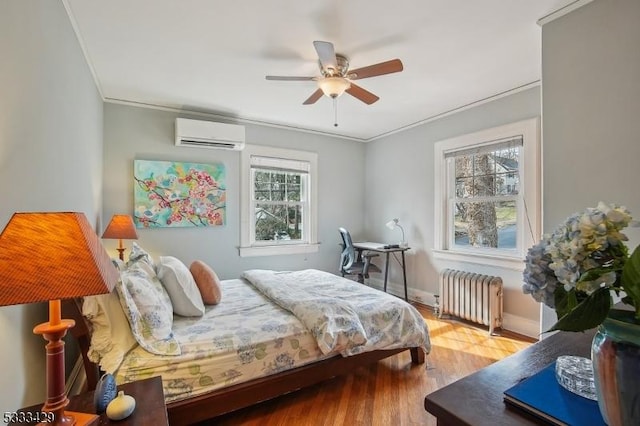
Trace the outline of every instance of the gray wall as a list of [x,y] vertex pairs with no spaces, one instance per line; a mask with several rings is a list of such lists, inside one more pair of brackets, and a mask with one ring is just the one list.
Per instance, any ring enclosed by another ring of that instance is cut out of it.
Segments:
[[[505,325],[523,333],[531,322],[537,323],[539,316],[538,307],[530,297],[525,297],[521,291],[521,273],[466,265],[448,265],[434,261],[431,254],[434,244],[434,144],[441,140],[533,117],[540,116],[540,90],[536,87],[492,101],[367,144],[365,190],[367,194],[365,223],[371,239],[379,241],[397,241],[400,237],[399,230],[389,230],[384,224],[396,216],[404,226],[407,239],[412,249],[408,254],[408,286],[418,294],[422,292],[428,298],[438,291],[437,273],[444,267],[473,268],[479,272],[501,275],[505,283],[505,312],[513,316],[511,324]],[[401,282],[400,268],[395,267],[390,278],[396,283]]]
[[[569,215],[602,201],[626,205],[636,220],[640,219],[640,198],[637,193],[640,175],[640,47],[640,0],[597,0],[563,17],[543,26],[543,62],[544,212],[544,231],[550,232]],[[640,241],[640,229],[629,229],[626,233],[631,238],[630,246],[635,247]],[[545,328],[555,320],[555,314],[545,317]]]
[[[4,228],[12,214],[17,211],[82,211],[94,226],[98,225],[101,207],[102,167],[102,127],[103,105],[62,3],[58,1],[40,0],[5,0],[0,3],[0,116],[0,219],[0,230]],[[0,334],[4,341],[0,355],[0,413],[43,401],[45,395],[44,364],[45,358],[44,339],[32,333],[33,326],[47,319],[46,304],[0,307]]]
[[[191,116],[174,112],[107,103],[105,109],[104,192],[104,212],[105,222],[115,213],[133,214],[133,159],[217,163],[223,163],[226,169],[227,197],[227,222],[225,226],[202,228],[186,228],[140,229],[138,243],[153,255],[174,255],[187,264],[199,258],[209,264],[222,279],[237,278],[244,269],[255,268],[290,269],[315,268],[337,273],[339,254],[339,226],[347,226],[355,236],[363,234],[364,188],[364,143],[265,126],[247,125],[246,132],[247,143],[318,152],[319,193],[318,198],[318,236],[320,243],[319,252],[302,255],[255,257],[240,257],[237,250],[240,240],[239,204],[240,196],[240,153],[235,151],[179,147],[174,146],[174,121],[177,116],[216,121],[208,116]],[[115,249],[117,241],[104,240],[104,245],[111,250]]]

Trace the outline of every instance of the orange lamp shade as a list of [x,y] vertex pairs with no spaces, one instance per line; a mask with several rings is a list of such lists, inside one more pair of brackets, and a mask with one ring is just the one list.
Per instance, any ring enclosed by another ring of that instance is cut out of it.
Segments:
[[118,239],[119,241],[117,250],[119,253],[120,260],[124,260],[124,253],[125,249],[122,240],[125,239],[137,239],[138,237],[132,218],[128,215],[117,214],[113,216],[110,222],[104,232],[101,238],[112,239]]
[[113,216],[110,222],[104,232],[101,238],[110,239],[138,239],[138,237],[133,220],[129,215],[118,214]]
[[64,299],[111,292],[118,279],[118,273],[98,237],[83,213],[64,212],[60,213],[15,213],[8,223],[0,236],[0,306],[39,302],[57,299]]

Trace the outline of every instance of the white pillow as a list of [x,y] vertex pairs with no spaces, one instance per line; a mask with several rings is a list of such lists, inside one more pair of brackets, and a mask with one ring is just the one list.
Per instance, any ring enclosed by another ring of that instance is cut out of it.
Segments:
[[193,277],[188,267],[177,258],[170,256],[161,256],[157,265],[157,271],[158,277],[164,286],[170,297],[174,313],[183,316],[203,316],[205,309],[201,294]]
[[88,353],[89,358],[100,366],[101,370],[107,373],[113,374],[121,364],[124,357],[137,343],[131,331],[130,326],[120,304],[117,292],[115,288],[111,293],[85,297],[83,303],[83,315],[90,320],[92,327],[92,334],[90,347]]

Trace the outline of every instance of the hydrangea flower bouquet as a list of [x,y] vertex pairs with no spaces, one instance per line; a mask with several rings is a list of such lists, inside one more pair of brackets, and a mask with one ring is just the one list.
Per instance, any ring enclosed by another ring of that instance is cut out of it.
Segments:
[[598,326],[603,322],[612,306],[612,292],[621,297],[624,303],[632,306],[635,311],[635,321],[640,325],[640,246],[629,256],[627,246],[623,243],[629,239],[620,231],[631,223],[632,218],[625,207],[600,202],[596,208],[590,208],[571,216],[550,235],[545,235],[541,241],[529,249],[526,258],[523,291],[557,311],[558,322],[549,330],[582,331]]

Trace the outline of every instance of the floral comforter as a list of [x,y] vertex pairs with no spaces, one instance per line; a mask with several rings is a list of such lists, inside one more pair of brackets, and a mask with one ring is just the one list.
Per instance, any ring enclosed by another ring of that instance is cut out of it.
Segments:
[[[214,390],[297,367],[332,356],[338,352],[324,353],[319,348],[316,335],[293,314],[272,301],[244,279],[222,280],[222,301],[216,306],[207,306],[203,317],[193,318],[174,316],[173,333],[181,348],[181,355],[176,356],[151,354],[138,345],[130,351],[114,374],[119,384],[161,375],[166,402],[182,400]],[[307,292],[317,295],[321,288],[338,295],[338,299],[348,300],[349,304],[332,310],[343,313],[355,309],[357,318],[332,320],[330,315],[320,315],[332,326],[323,328],[329,333],[337,326],[344,338],[338,338],[336,348],[344,346],[343,352],[353,354],[370,350],[423,346],[428,352],[429,342],[424,320],[412,306],[395,297],[339,277],[317,271],[302,271],[298,273],[276,273],[283,289],[293,292],[292,284],[307,281]],[[326,295],[316,297],[317,301],[326,298],[325,309],[330,309],[335,300]],[[305,321],[320,321],[304,315]],[[348,344],[348,339],[359,335]]]
[[338,352],[346,356],[373,350],[409,347],[423,347],[428,354],[430,345],[427,327],[421,314],[411,305],[396,297],[326,272],[311,269],[298,271],[248,270],[241,275],[260,291],[280,306],[294,314],[311,332],[323,354]]

